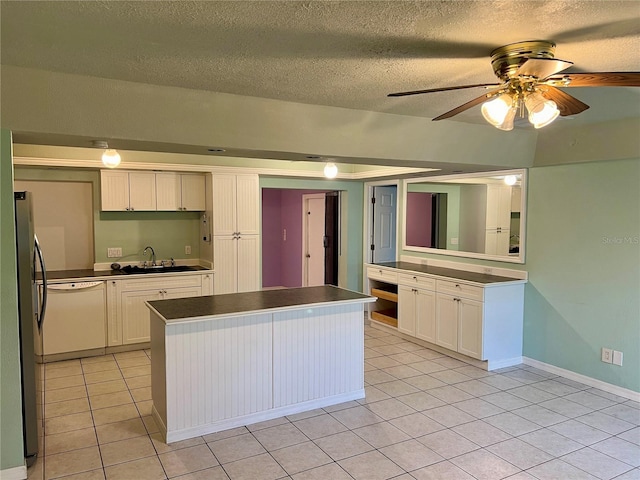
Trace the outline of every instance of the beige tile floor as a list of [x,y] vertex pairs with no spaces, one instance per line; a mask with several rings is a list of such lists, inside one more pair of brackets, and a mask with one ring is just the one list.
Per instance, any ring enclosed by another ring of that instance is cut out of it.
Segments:
[[46,364],[44,454],[29,471],[29,479],[143,480],[178,478],[183,480],[254,479],[264,480],[290,478],[298,480],[457,479],[640,479],[640,404],[524,365],[490,373],[382,331],[365,327],[365,399],[165,445],[151,416],[150,351],[140,351]]

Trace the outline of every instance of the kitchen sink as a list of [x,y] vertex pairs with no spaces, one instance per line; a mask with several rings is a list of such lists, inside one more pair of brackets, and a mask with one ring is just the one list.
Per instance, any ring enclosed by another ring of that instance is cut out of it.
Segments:
[[134,266],[128,266],[122,267],[121,271],[126,274],[138,274],[161,273],[170,273],[191,271],[195,271],[200,270],[196,267],[184,265],[166,266],[159,266],[144,267]]

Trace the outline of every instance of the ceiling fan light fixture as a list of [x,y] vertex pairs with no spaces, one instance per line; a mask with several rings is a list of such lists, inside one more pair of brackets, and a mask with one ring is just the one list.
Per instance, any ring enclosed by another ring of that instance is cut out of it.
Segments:
[[529,113],[528,117],[529,121],[536,129],[541,128],[551,123],[559,116],[560,112],[555,102],[545,98],[538,92],[533,92],[525,97],[525,105]]
[[337,177],[338,172],[338,168],[336,164],[332,162],[330,162],[325,164],[324,169],[324,176],[329,179],[333,179]]
[[482,104],[481,111],[483,116],[487,122],[496,127],[503,124],[513,108],[513,99],[511,95],[507,93],[504,93],[489,101]]
[[513,130],[515,117],[516,117],[517,109],[516,105],[513,105],[508,111],[502,123],[494,126],[501,130],[505,131],[509,131]]

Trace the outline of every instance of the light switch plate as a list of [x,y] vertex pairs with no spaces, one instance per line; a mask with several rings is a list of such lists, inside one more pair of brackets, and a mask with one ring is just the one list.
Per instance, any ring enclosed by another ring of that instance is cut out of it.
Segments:
[[620,366],[622,366],[623,362],[623,353],[618,351],[613,351],[613,364]]
[[603,362],[608,363],[612,363],[613,358],[613,353],[612,349],[606,348],[602,348],[601,359]]

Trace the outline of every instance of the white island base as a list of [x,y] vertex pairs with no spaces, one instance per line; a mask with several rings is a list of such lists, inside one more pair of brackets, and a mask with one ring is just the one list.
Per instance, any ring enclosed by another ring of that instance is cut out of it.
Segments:
[[[223,301],[238,300],[244,309],[251,308],[251,299],[278,292],[271,291],[149,302],[151,313],[151,360],[153,415],[167,443],[173,442],[348,401],[364,398],[364,337],[363,304],[376,299],[333,287],[311,287],[297,290],[304,291],[304,304],[269,307],[251,311],[224,313],[218,311],[230,308]],[[189,310],[194,304],[185,302],[199,302],[187,317],[171,318],[178,311]],[[313,292],[325,299],[318,302],[311,300]],[[207,300],[212,314],[203,316]],[[326,300],[335,297],[336,292],[347,300]]]

